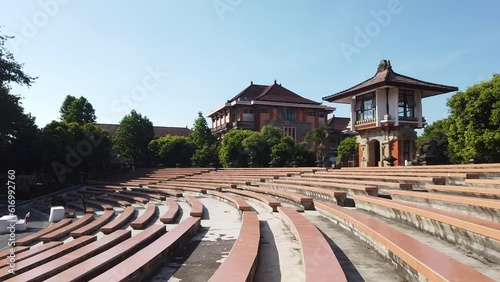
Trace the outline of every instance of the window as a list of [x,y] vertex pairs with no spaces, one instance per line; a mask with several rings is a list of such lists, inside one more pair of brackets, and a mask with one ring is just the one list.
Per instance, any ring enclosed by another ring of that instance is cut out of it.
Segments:
[[245,114],[253,114],[253,109],[244,109],[243,112]]
[[412,118],[416,115],[414,113],[415,105],[415,100],[414,91],[410,90],[399,89],[398,113],[400,117],[405,117]]
[[324,118],[325,114],[324,112],[320,112],[318,116],[320,117],[318,118]]
[[289,108],[284,108],[282,111],[282,120],[285,121],[295,121],[295,109]]
[[307,111],[307,116],[314,116],[312,117],[316,116],[314,111],[309,111],[308,113]]
[[262,108],[258,111],[261,113],[269,113],[269,109],[265,108]]
[[291,136],[295,141],[296,139],[296,128],[294,127],[284,127],[283,130],[285,135]]
[[376,107],[375,100],[375,92],[372,92],[372,93],[357,97],[356,103],[355,106],[356,116],[356,120],[359,121],[375,118]]

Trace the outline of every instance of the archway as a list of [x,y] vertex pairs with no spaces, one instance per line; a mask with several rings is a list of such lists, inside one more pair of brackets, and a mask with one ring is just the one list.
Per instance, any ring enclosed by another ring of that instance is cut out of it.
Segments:
[[381,159],[380,158],[381,155],[380,154],[381,149],[379,140],[378,142],[376,139],[369,142],[369,151],[368,166],[375,167],[373,166],[378,166]]

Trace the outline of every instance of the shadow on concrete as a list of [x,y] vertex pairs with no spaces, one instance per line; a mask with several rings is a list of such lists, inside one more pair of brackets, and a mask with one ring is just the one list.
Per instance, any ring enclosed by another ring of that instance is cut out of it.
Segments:
[[260,232],[261,236],[257,268],[255,275],[254,281],[264,281],[268,282],[277,281],[281,281],[281,275],[279,257],[278,251],[276,246],[275,239],[274,235],[267,221],[260,221]]
[[318,229],[322,234],[323,236],[327,241],[333,251],[339,262],[341,267],[343,270],[346,277],[348,281],[353,282],[363,282],[365,281],[359,272],[347,256],[338,245],[336,245],[334,241],[323,232],[319,229]]

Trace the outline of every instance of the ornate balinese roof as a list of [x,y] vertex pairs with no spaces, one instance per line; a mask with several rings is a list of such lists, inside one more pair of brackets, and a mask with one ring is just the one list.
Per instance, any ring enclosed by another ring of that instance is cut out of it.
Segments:
[[249,101],[256,101],[254,100],[262,101],[303,104],[309,104],[320,105],[321,103],[310,100],[303,97],[278,84],[277,85],[276,79],[273,85],[260,85],[251,83],[248,87],[227,102],[232,102],[236,100]]
[[406,88],[425,91],[422,96],[422,98],[446,93],[454,91],[458,91],[458,88],[454,86],[450,86],[428,82],[420,80],[399,74],[393,71],[391,64],[389,60],[382,60],[378,66],[376,74],[372,77],[348,89],[323,98],[324,101],[335,102],[341,99],[382,87],[395,87]]

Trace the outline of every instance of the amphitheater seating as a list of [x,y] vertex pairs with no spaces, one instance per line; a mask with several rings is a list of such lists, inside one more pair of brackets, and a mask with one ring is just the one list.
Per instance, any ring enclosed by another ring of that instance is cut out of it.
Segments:
[[378,251],[384,251],[383,256],[388,257],[394,257],[393,262],[406,272],[406,276],[411,280],[430,281],[494,281],[485,275],[470,267],[461,263],[421,242],[369,216],[354,210],[347,209],[330,203],[320,201],[316,201],[315,204],[317,209],[328,215],[340,220],[346,225],[352,228],[373,245],[381,247],[374,248]]
[[496,199],[500,199],[500,189],[483,188],[473,187],[460,186],[446,185],[425,185],[425,189],[430,192],[435,192],[451,194],[463,196],[472,196],[486,198]]
[[157,214],[158,210],[155,203],[151,202],[147,204],[146,209],[142,215],[130,223],[130,226],[134,229],[141,229],[145,228],[146,225],[151,222],[155,215]]
[[166,203],[168,204],[168,210],[160,217],[160,221],[165,224],[172,223],[177,216],[179,212],[179,206],[177,202],[173,199],[166,199]]
[[16,240],[16,245],[19,246],[27,246],[37,242],[40,241],[40,237],[46,234],[48,234],[56,230],[66,226],[72,223],[72,219],[70,218],[66,218],[50,226],[39,231],[24,237]]
[[135,207],[131,206],[129,206],[123,211],[124,212],[112,221],[101,227],[100,231],[104,233],[105,234],[109,234],[117,230],[123,226],[134,216],[135,212]]
[[[404,183],[393,182],[389,182],[370,180],[360,180],[337,178],[326,178],[322,175],[310,174],[305,174],[297,179],[307,181],[324,182],[345,183],[356,184],[370,186],[375,186],[381,189],[393,189],[412,190],[412,184]],[[294,177],[290,179],[295,179]]]
[[243,185],[238,188],[245,190],[266,194],[286,199],[301,205],[303,206],[305,210],[314,210],[314,206],[313,199],[310,197],[295,193],[287,191],[272,189],[262,187]]
[[217,197],[221,199],[229,202],[233,204],[241,211],[251,211],[252,207],[249,205],[247,201],[241,198],[225,193],[220,192],[210,191],[209,194]]
[[[64,243],[62,242],[51,242],[35,247],[33,247],[21,253],[16,253],[16,262],[19,262],[23,260],[43,252],[61,245]],[[2,258],[0,261],[0,266],[3,267],[8,264],[9,259],[7,258]]]
[[165,200],[166,197],[162,195],[152,193],[148,193],[140,192],[136,190],[124,190],[120,192],[123,194],[124,194],[146,198],[150,198],[155,199],[159,201],[161,201]]
[[397,219],[434,235],[455,244],[459,244],[491,259],[500,262],[500,253],[491,250],[500,250],[500,230],[493,229],[488,226],[479,225],[468,221],[461,220],[458,215],[454,217],[435,212],[435,211],[400,203],[390,200],[358,195],[353,197],[356,203],[356,207],[362,209],[374,212],[390,218]]
[[200,226],[200,219],[190,217],[181,222],[173,229],[141,250],[102,274],[89,281],[120,281],[124,280],[131,281],[144,281],[156,271],[160,265],[168,259],[169,253],[174,251],[187,242],[193,235],[197,233]]
[[[169,192],[165,190],[180,190],[184,191],[195,192],[203,194],[206,194],[206,189],[201,188],[185,187],[180,186],[182,185],[173,186],[175,187],[170,186],[158,185],[148,185],[149,189],[163,190],[164,191]],[[140,188],[136,188],[134,189],[138,189]]]
[[112,197],[102,196],[95,196],[94,198],[103,202],[111,203],[113,205],[118,205],[124,207],[126,207],[131,206],[130,202],[113,198]]
[[305,277],[306,281],[331,281],[334,276],[336,281],[347,281],[339,262],[337,259],[330,246],[321,233],[312,223],[292,208],[288,207],[278,207],[278,209],[283,218],[285,223],[292,231],[301,246],[302,259],[304,266]]
[[88,224],[94,220],[94,215],[92,214],[85,214],[79,219],[75,221],[70,224],[46,234],[42,235],[40,238],[41,241],[46,242],[54,241],[62,238],[66,236],[72,231],[84,226]]
[[362,180],[369,180],[391,182],[412,184],[414,188],[418,187],[422,187],[428,184],[445,185],[446,183],[446,179],[441,177],[428,177],[406,176],[392,176],[390,177],[378,175],[366,175],[359,173],[355,174],[321,174],[322,176],[329,177],[349,179]]
[[500,179],[466,179],[465,182],[466,185],[471,186],[479,186],[491,188],[496,188],[500,187]]
[[140,187],[142,188],[129,188],[133,191],[142,192],[142,193],[146,193],[149,195],[159,195],[164,198],[163,199],[156,197],[157,200],[161,200],[161,201],[165,200],[166,197],[178,197],[176,198],[182,197],[182,193],[178,192],[169,191],[161,189],[155,189]]
[[87,205],[94,206],[106,211],[107,210],[113,210],[113,206],[100,202],[92,200],[86,199],[85,201]]
[[221,191],[223,186],[219,185],[206,185],[203,183],[195,183],[171,181],[172,182],[162,182],[161,184],[151,185],[147,187],[154,188],[158,188],[162,189],[167,188],[182,190],[186,188],[191,188],[209,190]]
[[203,217],[203,215],[204,205],[197,199],[193,196],[189,196],[185,195],[184,197],[188,203],[192,206],[192,208],[190,212],[190,216],[195,217]]
[[498,201],[490,199],[483,199],[460,196],[431,193],[408,191],[391,191],[390,194],[393,199],[400,201],[415,203],[423,203],[431,207],[434,207],[451,211],[455,211],[483,218],[497,222],[500,222],[500,205]]
[[314,198],[325,199],[336,203],[340,205],[343,205],[346,198],[346,191],[340,191],[322,188],[318,188],[310,186],[293,184],[285,183],[263,183],[258,186],[262,187],[279,190],[278,189],[292,190]]
[[[15,246],[14,248],[16,256],[21,253],[26,251],[30,250],[30,248],[26,246]],[[0,259],[2,259],[6,257],[11,254],[11,248],[8,248],[1,251],[0,252]]]
[[114,246],[122,242],[131,237],[131,230],[119,230],[96,241],[82,247],[76,250],[42,265],[31,270],[18,275],[7,281],[14,282],[23,282],[36,280],[41,281],[53,276],[58,273],[67,269]]
[[[106,271],[121,262],[128,257],[142,249],[167,232],[165,226],[157,225],[153,225],[138,234],[122,242],[111,248],[100,253],[62,272],[47,279],[46,281],[56,282],[63,281],[87,281]],[[117,280],[112,279],[107,282],[113,281]]]
[[234,244],[228,256],[210,279],[209,282],[224,282],[229,280],[234,281],[253,281],[257,261],[260,237],[260,231],[259,220],[255,211],[243,211],[242,216],[242,224],[239,237]]
[[276,212],[278,206],[281,206],[281,203],[275,199],[271,197],[261,194],[249,191],[245,191],[240,189],[235,189],[231,188],[233,189],[227,189],[226,192],[228,192],[242,196],[244,196],[256,199],[270,206],[274,212]]
[[108,197],[124,199],[130,201],[134,201],[139,203],[146,204],[150,201],[149,200],[143,197],[134,196],[130,195],[127,195],[123,193],[107,193]]
[[111,220],[115,213],[113,209],[108,211],[104,212],[98,219],[91,222],[75,230],[70,232],[70,236],[74,238],[76,238],[80,237],[84,235],[89,235],[95,232],[109,221]]
[[273,181],[276,185],[285,184],[307,186],[311,186],[325,188],[335,190],[340,190],[345,191],[348,195],[352,195],[356,194],[378,196],[378,187],[374,186],[370,186],[354,184],[343,183],[321,182],[311,182],[306,180],[302,180],[298,179],[298,180],[291,178],[292,179],[280,180],[275,180]]
[[[65,244],[52,248],[36,255],[21,261],[16,264],[15,276],[39,266],[59,257],[63,256],[86,245],[96,241],[96,236],[83,236]],[[6,271],[0,271],[0,281],[13,277],[13,275]]]

